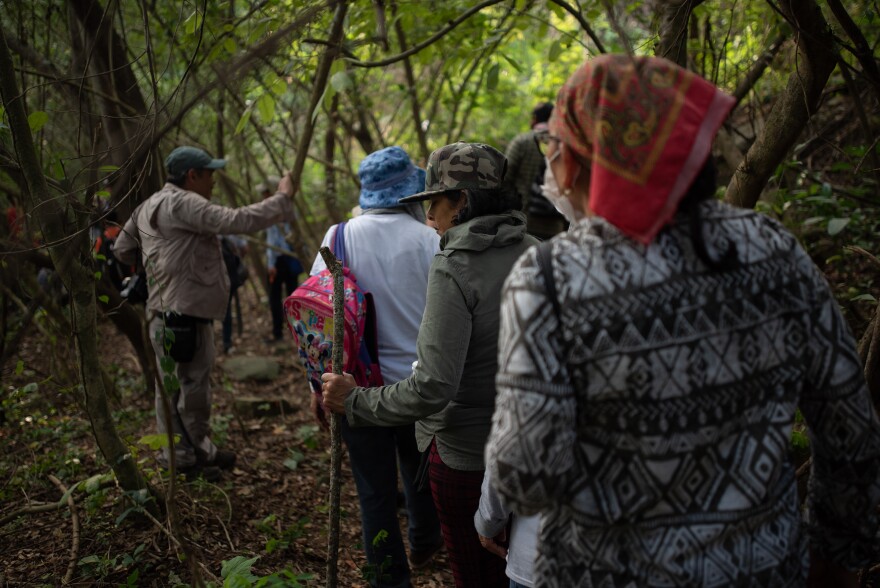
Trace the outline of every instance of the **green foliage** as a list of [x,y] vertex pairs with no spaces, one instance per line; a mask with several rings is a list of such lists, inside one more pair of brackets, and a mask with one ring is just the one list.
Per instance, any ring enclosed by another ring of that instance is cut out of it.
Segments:
[[301,462],[305,459],[304,453],[292,448],[288,450],[289,456],[288,458],[284,460],[283,465],[291,470],[296,470]]
[[[259,557],[247,558],[243,556],[236,556],[230,560],[222,562],[221,579],[223,579],[223,588],[232,588],[295,587],[302,586],[304,582],[314,578],[313,574],[298,574],[286,569],[266,576],[258,576],[253,573],[252,569]],[[213,586],[210,582],[207,586]]]
[[[390,573],[388,571],[392,563],[391,555],[387,555],[379,565],[368,564],[364,565],[361,569],[363,579],[371,583],[376,580],[385,580],[387,581],[391,579]],[[387,541],[388,532],[382,528],[371,541],[373,547],[377,548],[383,543]]]
[[267,554],[271,554],[276,551],[283,551],[291,547],[295,540],[305,535],[307,527],[311,521],[308,517],[302,517],[294,524],[282,530],[276,514],[271,514],[255,524],[255,527],[267,537],[267,541],[265,547]]
[[[80,558],[77,563],[83,577],[97,581],[102,581],[119,571],[126,571],[142,559],[146,545],[142,543],[137,546],[132,553],[126,553],[115,555],[91,555]],[[131,587],[138,586],[137,582],[140,575],[140,570],[136,568],[127,575],[125,582],[121,586]]]
[[299,427],[295,433],[303,445],[309,449],[317,449],[319,445],[319,441],[318,434],[319,430],[317,425],[307,424]]

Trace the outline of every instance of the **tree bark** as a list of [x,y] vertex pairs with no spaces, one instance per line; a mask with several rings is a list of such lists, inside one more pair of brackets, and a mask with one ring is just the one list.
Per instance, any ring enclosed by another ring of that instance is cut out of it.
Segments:
[[344,218],[337,205],[337,174],[333,164],[336,150],[336,126],[339,119],[339,94],[334,94],[328,114],[327,128],[325,132],[324,143],[325,177],[325,203],[327,211],[332,223],[336,224]]
[[694,8],[701,4],[705,0],[658,0],[656,11],[660,20],[660,37],[656,51],[657,56],[666,58],[684,68],[688,67],[687,43],[688,37],[688,25],[691,14]]
[[120,332],[128,339],[134,350],[143,374],[146,397],[152,400],[155,394],[155,387],[158,374],[156,370],[156,358],[150,342],[142,311],[138,310],[122,298],[114,286],[105,279],[103,279],[97,283],[97,295],[107,297],[107,302],[102,310]]
[[[91,72],[91,80],[101,88],[101,113],[100,122],[109,151],[111,162],[119,167],[130,166],[137,170],[137,179],[129,185],[117,186],[113,194],[114,203],[122,203],[121,217],[126,218],[134,206],[159,189],[162,184],[162,170],[155,163],[159,157],[147,157],[135,158],[135,145],[150,141],[151,125],[146,124],[149,112],[138,82],[130,64],[126,45],[113,25],[113,1],[105,11],[99,0],[69,0],[69,7],[79,22],[86,42],[81,60],[87,67],[81,72],[84,78]],[[135,190],[138,195],[135,199],[125,198],[130,190]]]
[[783,0],[779,5],[783,13],[796,29],[797,41],[796,61],[786,87],[774,105],[761,134],[753,144],[736,170],[728,186],[726,200],[735,205],[751,209],[756,204],[766,183],[793,145],[816,108],[823,89],[836,63],[832,34],[815,0]]
[[[94,270],[86,265],[91,258],[87,233],[76,226],[70,227],[69,215],[61,205],[61,200],[50,196],[47,184],[36,157],[33,140],[28,124],[23,95],[18,91],[12,60],[2,31],[0,31],[0,96],[6,109],[16,153],[28,187],[27,208],[37,219],[54,265],[70,294],[72,334],[76,348],[81,385],[79,399],[88,416],[98,446],[125,491],[134,494],[154,493],[143,478],[127,446],[118,435],[107,400],[98,355]],[[145,506],[153,513],[158,513],[156,501],[148,501]]]
[[298,143],[295,161],[290,174],[293,181],[293,191],[292,198],[296,197],[301,185],[301,177],[308,151],[314,131],[314,119],[319,102],[325,91],[330,69],[334,60],[338,55],[344,31],[343,26],[348,7],[347,0],[337,0],[327,47],[319,62],[311,95],[303,130]]

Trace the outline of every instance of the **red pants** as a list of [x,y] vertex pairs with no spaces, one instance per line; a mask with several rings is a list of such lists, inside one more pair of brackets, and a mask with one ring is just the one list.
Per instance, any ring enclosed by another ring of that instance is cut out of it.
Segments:
[[480,544],[474,525],[474,515],[478,508],[484,471],[457,470],[444,465],[433,441],[430,448],[429,469],[429,479],[434,503],[440,520],[442,533],[454,579],[456,588],[509,588],[509,581],[505,574],[506,561],[488,551]]

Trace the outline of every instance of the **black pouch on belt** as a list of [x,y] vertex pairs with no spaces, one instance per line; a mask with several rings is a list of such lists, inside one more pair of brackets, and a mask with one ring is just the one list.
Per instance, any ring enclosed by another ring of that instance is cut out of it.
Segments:
[[164,313],[163,340],[168,354],[178,363],[187,363],[192,361],[195,354],[197,339],[197,325],[200,320],[195,317],[169,312]]

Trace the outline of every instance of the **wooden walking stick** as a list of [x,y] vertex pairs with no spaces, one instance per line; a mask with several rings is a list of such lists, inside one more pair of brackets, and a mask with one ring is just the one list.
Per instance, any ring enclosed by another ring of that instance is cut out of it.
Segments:
[[[337,568],[339,544],[341,465],[341,435],[338,415],[330,410],[331,458],[330,491],[329,526],[327,562],[327,588],[336,588],[338,584],[338,572]],[[333,318],[333,327],[332,368],[334,374],[342,375],[344,335],[344,305],[343,266],[328,247],[321,247],[320,253],[333,278],[334,287],[333,300],[334,313]]]

